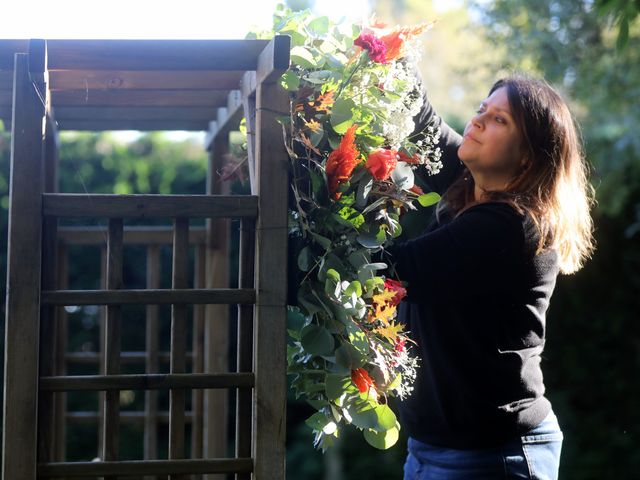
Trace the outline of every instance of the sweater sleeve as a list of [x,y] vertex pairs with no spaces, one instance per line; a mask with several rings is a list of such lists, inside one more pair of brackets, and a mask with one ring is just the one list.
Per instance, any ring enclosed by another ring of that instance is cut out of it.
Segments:
[[[421,177],[426,184],[434,191],[442,195],[464,170],[464,166],[459,159],[457,152],[462,141],[462,137],[437,115],[434,108],[428,99],[427,91],[423,84],[422,88],[423,106],[420,112],[414,119],[416,127],[415,131],[417,135],[424,130],[430,125],[440,128],[441,134],[438,146],[442,152],[442,159],[443,166],[440,172],[434,175],[427,175],[425,172]],[[415,73],[420,76],[419,72]]]
[[523,246],[523,234],[521,218],[513,208],[503,203],[485,203],[471,207],[449,223],[412,240],[387,248],[399,278],[408,283],[408,300],[418,302],[435,299],[448,300],[457,296],[469,294],[479,294],[498,285],[508,283],[503,277],[510,274],[510,269],[516,264]]

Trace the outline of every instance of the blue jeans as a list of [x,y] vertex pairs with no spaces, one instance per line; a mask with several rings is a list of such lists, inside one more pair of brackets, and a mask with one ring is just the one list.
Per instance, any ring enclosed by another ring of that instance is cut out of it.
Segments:
[[496,448],[469,450],[461,450],[438,447],[423,443],[409,437],[408,453],[404,468],[404,480],[485,480],[516,479],[557,480],[563,435],[555,415],[552,410],[541,423],[518,438]]

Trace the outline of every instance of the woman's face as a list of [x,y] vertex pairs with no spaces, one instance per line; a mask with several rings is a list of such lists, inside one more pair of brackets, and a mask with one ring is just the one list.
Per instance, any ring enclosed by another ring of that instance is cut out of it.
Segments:
[[486,184],[506,184],[516,173],[519,168],[524,162],[524,151],[522,147],[522,137],[518,129],[509,104],[506,88],[502,87],[493,92],[488,98],[484,100],[476,114],[467,125],[464,131],[463,141],[458,150],[459,158],[467,167],[474,176],[481,176]]

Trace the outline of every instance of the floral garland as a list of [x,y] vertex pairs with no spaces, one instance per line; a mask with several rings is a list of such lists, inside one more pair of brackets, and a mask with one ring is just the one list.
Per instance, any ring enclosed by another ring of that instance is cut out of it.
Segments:
[[416,135],[413,118],[422,108],[421,86],[415,72],[420,46],[418,38],[430,25],[389,29],[379,24],[367,26],[333,24],[327,17],[313,17],[308,11],[293,12],[280,5],[274,17],[275,32],[292,36],[291,67],[283,76],[280,83],[291,95],[290,117],[283,119],[287,146],[291,159],[293,202],[290,213],[290,237],[297,246],[298,287],[297,304],[288,309],[288,361],[292,390],[317,410],[306,422],[314,431],[314,445],[324,451],[339,437],[339,425],[350,424],[363,431],[365,439],[376,448],[387,449],[397,441],[400,427],[388,403],[388,396],[409,396],[418,366],[402,324],[396,322],[396,308],[406,293],[401,281],[378,273],[390,271],[385,263],[371,259],[401,232],[399,217],[403,211],[434,204],[440,197],[435,193],[424,194],[414,182],[414,169],[421,167],[431,174],[440,170],[439,130],[431,126]]

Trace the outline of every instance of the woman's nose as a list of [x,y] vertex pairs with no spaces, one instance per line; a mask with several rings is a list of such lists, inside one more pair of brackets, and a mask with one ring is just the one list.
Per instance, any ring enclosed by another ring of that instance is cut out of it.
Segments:
[[484,120],[483,113],[477,113],[472,117],[471,122],[470,122],[473,127],[481,129],[483,125]]

